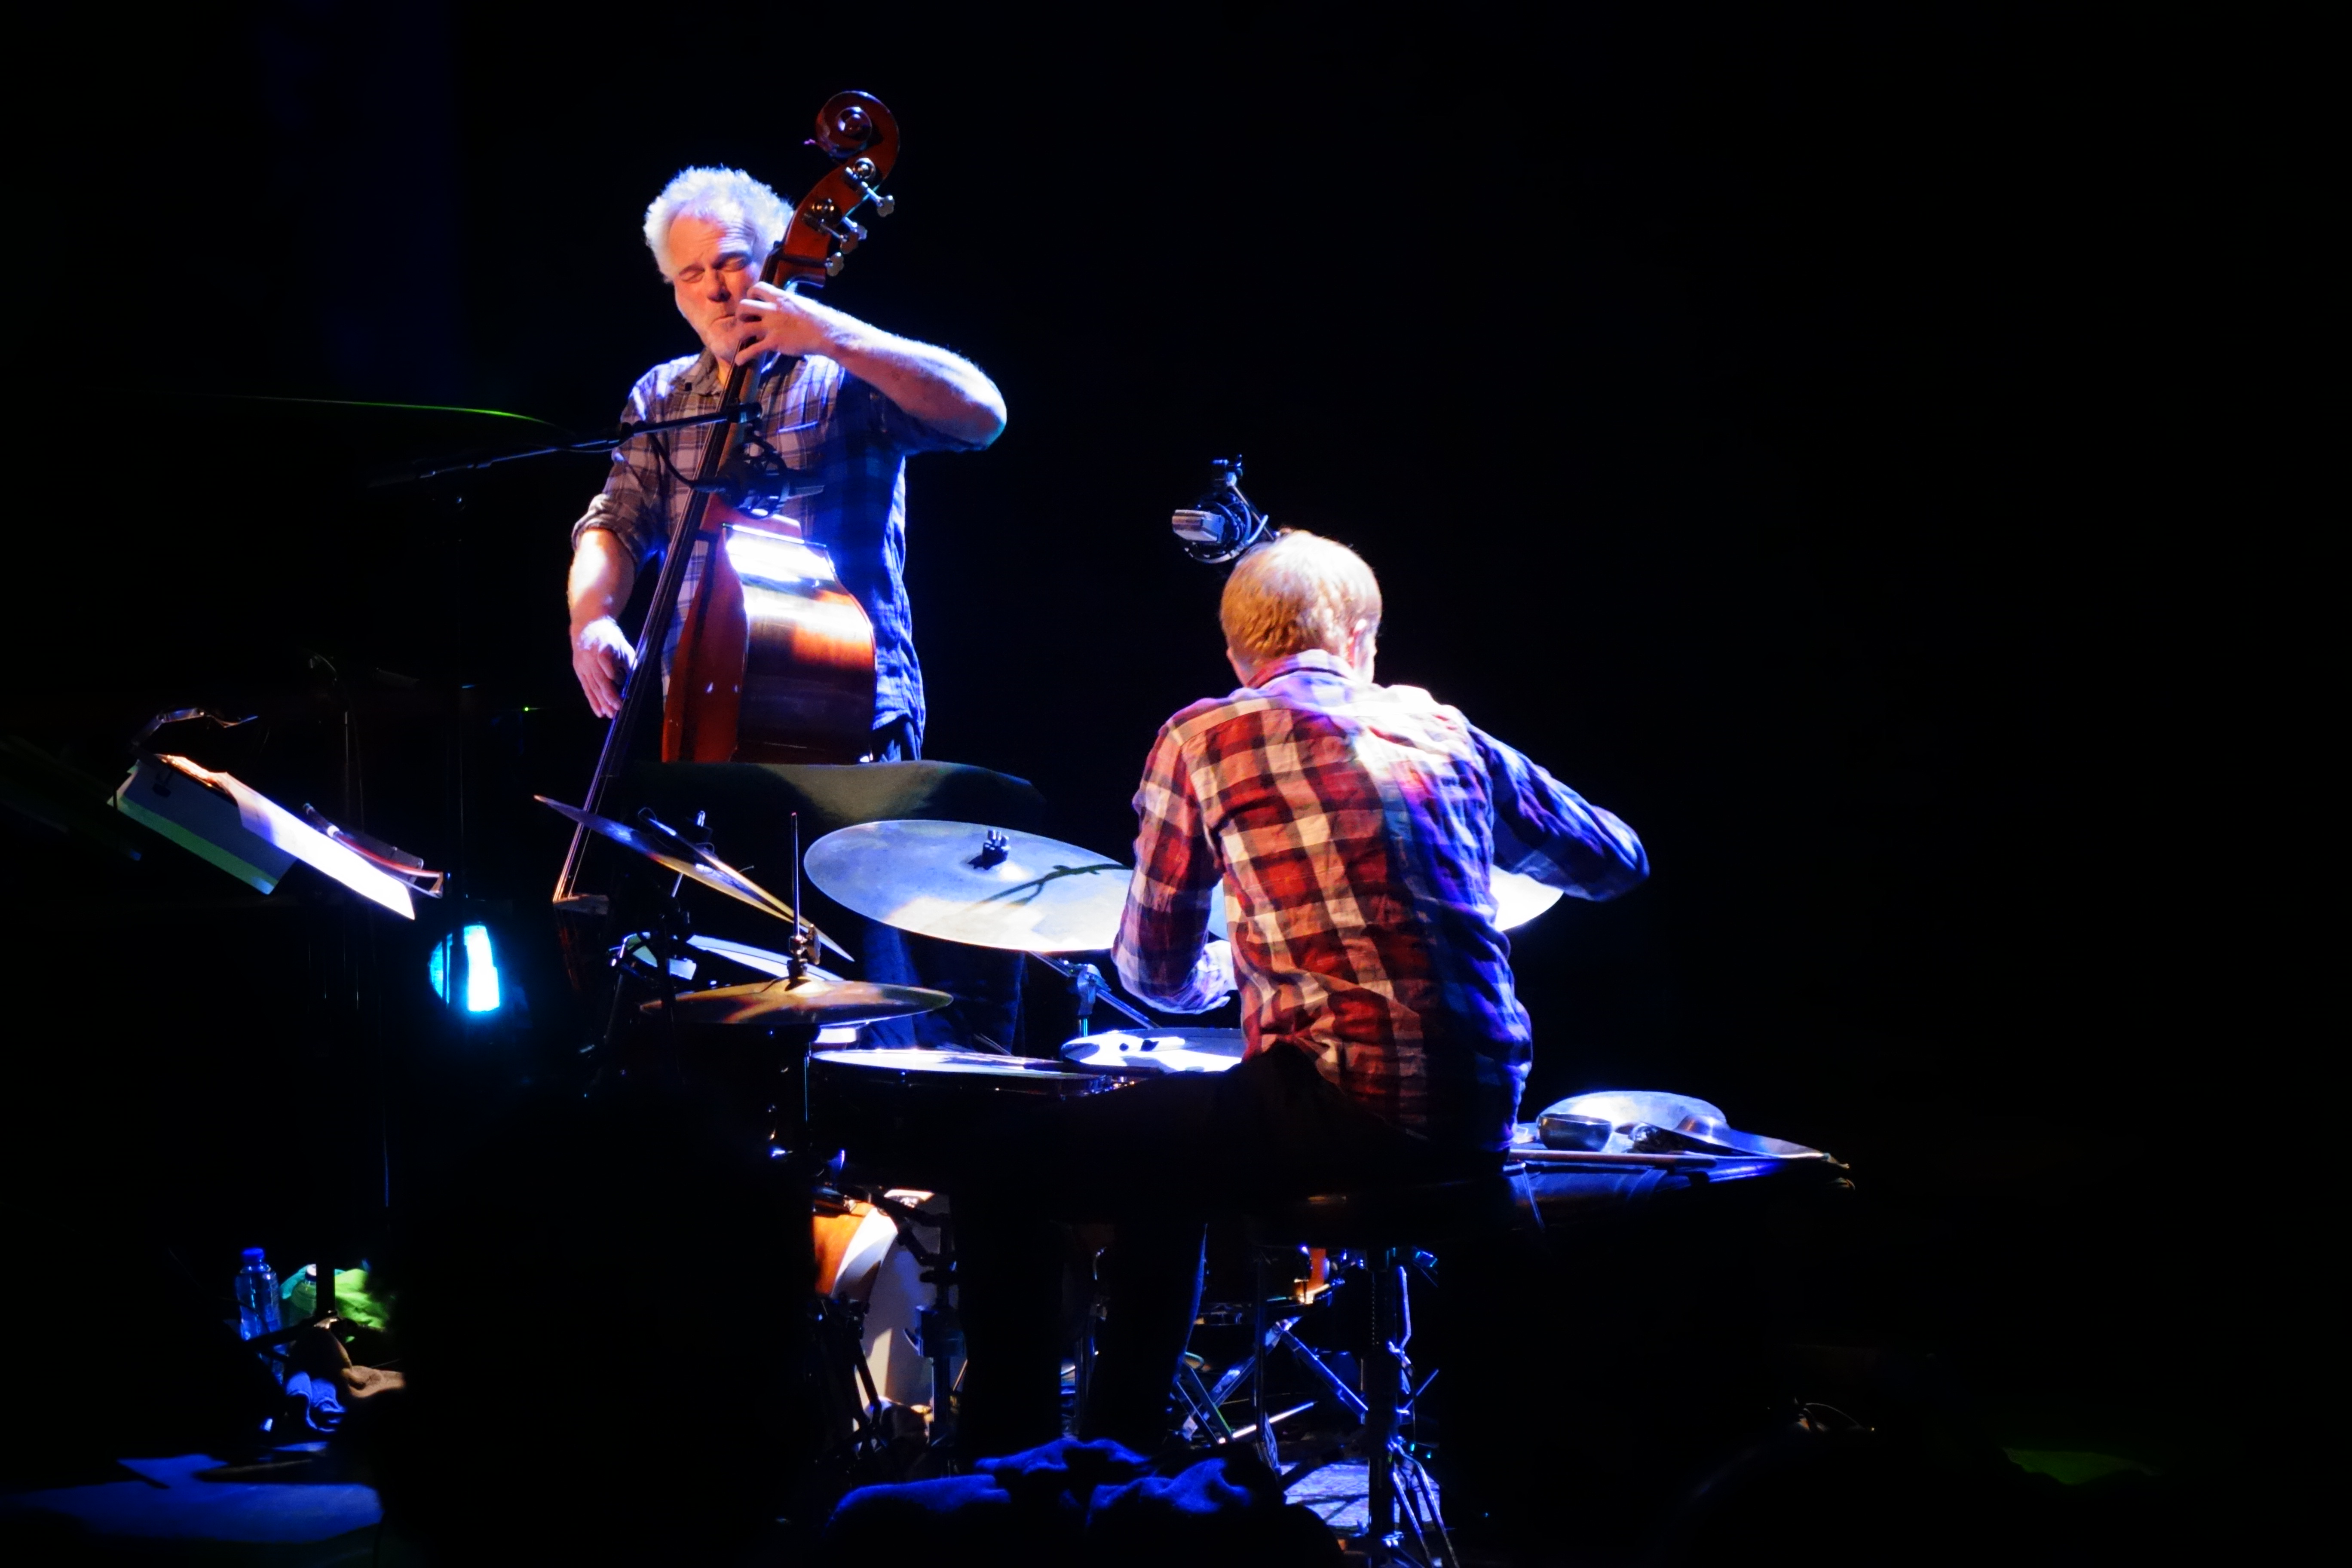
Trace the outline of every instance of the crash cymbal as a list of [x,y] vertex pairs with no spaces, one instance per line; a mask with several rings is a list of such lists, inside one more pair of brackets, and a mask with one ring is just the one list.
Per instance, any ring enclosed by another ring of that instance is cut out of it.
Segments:
[[[535,799],[572,820],[668,869],[779,920],[793,923],[796,916],[791,906],[715,856],[671,833],[638,828],[540,795]],[[854,956],[811,923],[810,931],[822,944],[845,959],[855,963]]]
[[[949,993],[916,987],[824,979],[811,973],[796,983],[778,980],[682,994],[676,998],[678,1018],[689,1023],[720,1025],[800,1025],[816,1027],[864,1024],[929,1012],[950,1005],[955,998]],[[642,1011],[657,1016],[667,1004],[658,999],[642,1005]]]
[[852,826],[828,835],[808,848],[803,866],[809,880],[844,907],[901,930],[971,945],[1044,953],[1104,951],[1115,938],[1132,873],[1117,861],[1042,836],[947,820],[890,820]]

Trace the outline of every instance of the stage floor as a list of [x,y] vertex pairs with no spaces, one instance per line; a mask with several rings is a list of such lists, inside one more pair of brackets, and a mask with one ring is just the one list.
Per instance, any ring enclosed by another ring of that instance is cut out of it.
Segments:
[[0,1494],[0,1544],[16,1562],[234,1562],[310,1568],[374,1562],[381,1512],[373,1489],[337,1478],[327,1468],[322,1440],[272,1449],[257,1462],[231,1465],[209,1454],[124,1458],[77,1483]]

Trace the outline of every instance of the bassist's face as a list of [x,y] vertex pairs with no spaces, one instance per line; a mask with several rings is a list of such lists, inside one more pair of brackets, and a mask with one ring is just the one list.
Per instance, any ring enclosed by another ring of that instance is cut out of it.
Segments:
[[708,347],[725,363],[733,344],[736,306],[758,279],[758,267],[752,254],[757,242],[746,226],[722,226],[699,217],[681,216],[670,226],[667,247],[675,303],[681,313]]

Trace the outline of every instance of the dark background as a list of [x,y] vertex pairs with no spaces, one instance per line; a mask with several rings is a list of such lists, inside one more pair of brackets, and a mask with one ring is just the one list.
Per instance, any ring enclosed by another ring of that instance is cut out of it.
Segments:
[[[64,150],[22,193],[35,283],[15,313],[21,413],[80,409],[33,480],[53,503],[19,525],[18,588],[43,654],[17,660],[17,731],[98,776],[147,712],[206,700],[270,719],[188,747],[287,796],[350,806],[352,753],[367,827],[461,869],[478,900],[542,900],[566,836],[521,797],[579,792],[599,736],[568,674],[561,592],[568,525],[599,482],[599,459],[568,458],[401,489],[356,483],[383,460],[530,437],[527,426],[208,398],[209,394],[458,405],[600,430],[646,365],[693,347],[637,237],[644,205],[686,163],[739,163],[795,195],[822,165],[800,142],[818,102],[851,84],[880,95],[904,127],[898,209],[825,297],[877,324],[966,353],[1004,389],[1011,427],[989,453],[911,465],[909,575],[934,715],[928,752],[1035,781],[1064,838],[1123,852],[1134,774],[1161,718],[1227,683],[1213,616],[1221,574],[1181,558],[1164,524],[1214,457],[1244,452],[1260,505],[1359,547],[1384,579],[1383,678],[1428,686],[1636,826],[1656,872],[1617,904],[1561,907],[1517,936],[1517,965],[1540,1043],[1528,1106],[1605,1084],[1675,1087],[1850,1160],[1876,1217],[1852,1330],[1931,1347],[1961,1363],[2011,1443],[2102,1446],[2164,1465],[2231,1443],[2199,1415],[2245,1357],[2211,1281],[2260,1268],[2252,1237],[2212,1217],[2213,1173],[2169,1157],[2216,1114],[2205,1090],[2284,1069],[2263,1011],[2284,952],[2252,712],[2234,665],[2252,571],[2295,574],[2256,533],[2284,493],[2252,414],[2287,116],[2245,43],[2145,19],[2060,31],[2036,7],[1658,5],[1395,16],[1291,4],[949,27],[891,13],[674,15],[608,30],[555,8],[276,5],[147,19],[133,37],[63,33],[57,79],[20,100],[19,145]],[[57,1032],[47,1191],[113,1169],[107,1234],[197,1254],[278,1222],[254,1173],[338,1170],[322,1214],[370,1184],[367,1085],[438,1058],[358,1028],[257,931],[285,916],[186,914],[234,886],[159,846],[139,868],[71,871],[88,904],[148,900],[136,941],[76,940],[77,977],[142,996],[142,1036],[176,1032],[168,1094]],[[194,1025],[138,966],[211,941],[293,995],[268,1030],[223,1016],[239,992],[211,984]],[[66,871],[37,844],[16,859],[20,910]],[[260,1124],[293,1139],[240,1164],[215,1148]]]

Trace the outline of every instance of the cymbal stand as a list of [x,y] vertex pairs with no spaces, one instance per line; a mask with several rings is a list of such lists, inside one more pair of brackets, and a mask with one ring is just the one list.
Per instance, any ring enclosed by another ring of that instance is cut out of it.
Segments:
[[[633,973],[627,958],[633,944],[641,944],[655,967],[654,985],[662,1002],[662,1018],[671,1048],[666,1055],[665,1067],[674,1079],[677,1075],[678,974],[673,966],[681,962],[692,964],[688,940],[693,932],[692,918],[681,897],[685,876],[676,875],[653,923],[644,931],[625,934],[614,950],[615,984],[606,1027],[597,1050],[605,1068],[614,1061]],[[694,827],[704,836],[698,843],[654,821],[652,826],[707,853],[710,849],[706,812],[697,811]]]
[[1117,995],[1098,968],[1091,963],[1072,963],[1046,953],[1032,952],[1028,955],[1068,979],[1080,1036],[1089,1033],[1091,1017],[1096,1003],[1104,1003],[1144,1029],[1155,1029],[1160,1026]]
[[792,892],[793,932],[787,947],[788,987],[799,984],[814,957],[813,926],[803,914],[802,848],[798,811],[790,813],[793,845],[792,870],[793,874]]

